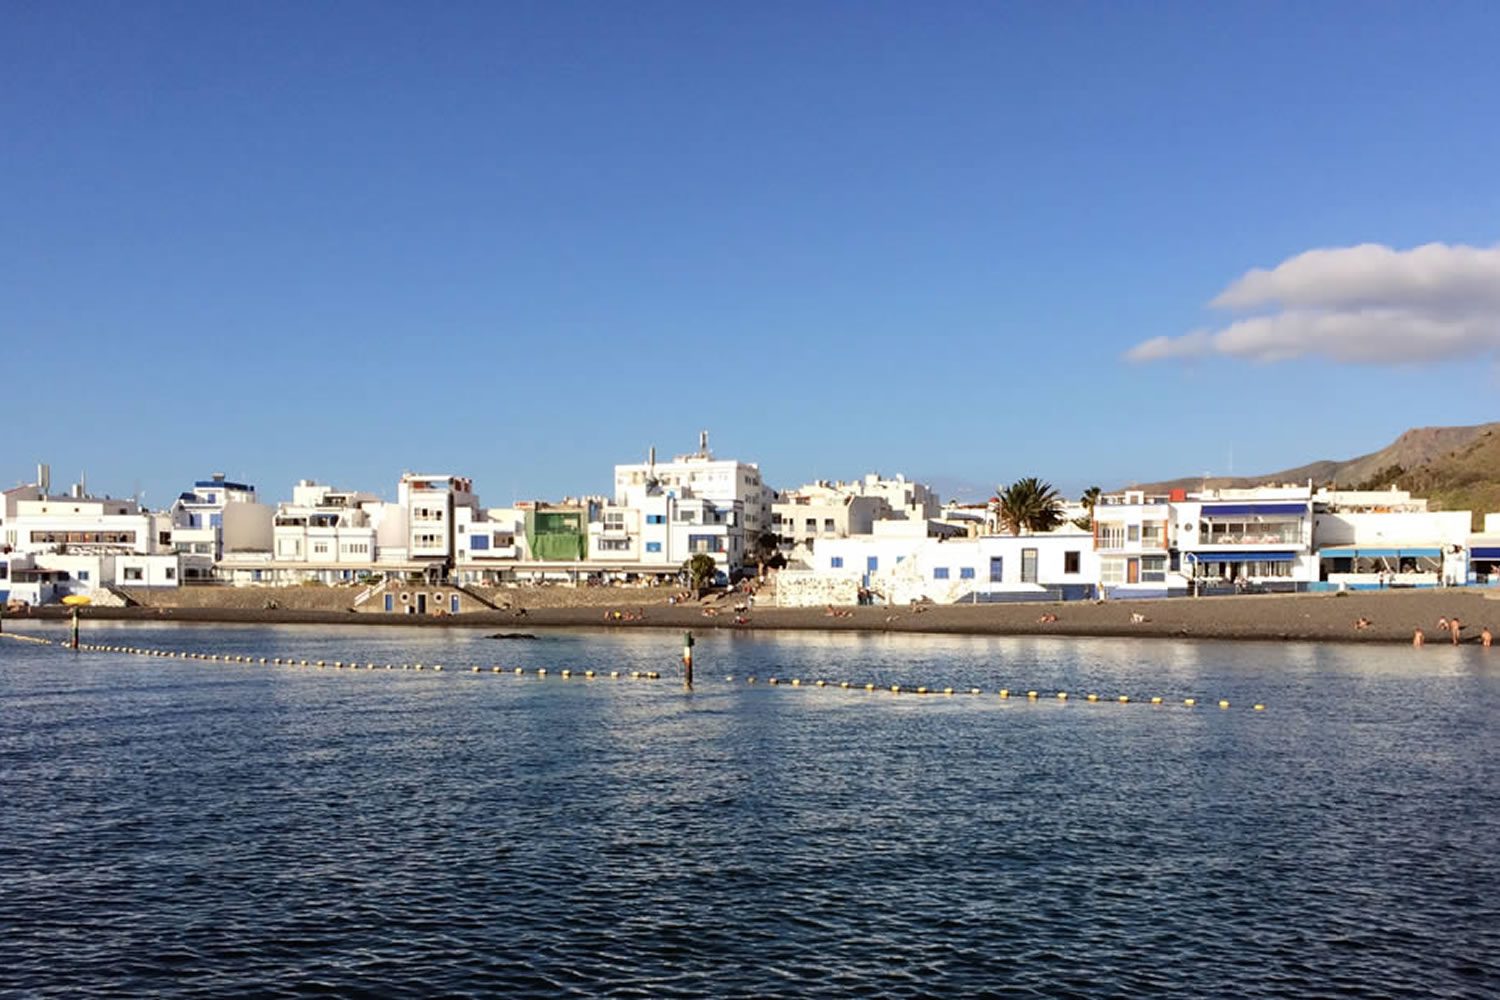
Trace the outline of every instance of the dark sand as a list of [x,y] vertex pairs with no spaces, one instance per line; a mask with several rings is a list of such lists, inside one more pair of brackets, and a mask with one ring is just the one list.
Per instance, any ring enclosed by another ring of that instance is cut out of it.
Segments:
[[[705,616],[700,605],[617,604],[619,611],[641,614],[639,621],[606,622],[606,610],[596,606],[535,608],[524,613],[496,611],[441,617],[344,612],[215,608],[87,608],[84,619],[228,623],[340,624],[481,628],[496,632],[531,632],[555,626],[625,629],[652,628],[695,631],[768,629],[1011,635],[1183,637],[1217,639],[1411,643],[1414,629],[1424,629],[1428,644],[1449,644],[1450,638],[1436,629],[1438,618],[1458,616],[1464,623],[1463,641],[1478,643],[1481,626],[1500,629],[1500,591],[1454,590],[1409,590],[1307,595],[1255,595],[1172,600],[931,606],[919,612],[907,607],[861,607],[845,609],[847,617],[830,617],[821,609],[756,608],[738,625],[726,599],[716,617]],[[46,608],[6,620],[65,619],[67,608]],[[1356,629],[1360,617],[1370,620],[1369,628]],[[1056,622],[1038,622],[1046,614],[1056,615]],[[1144,622],[1132,622],[1134,614],[1145,616]]]

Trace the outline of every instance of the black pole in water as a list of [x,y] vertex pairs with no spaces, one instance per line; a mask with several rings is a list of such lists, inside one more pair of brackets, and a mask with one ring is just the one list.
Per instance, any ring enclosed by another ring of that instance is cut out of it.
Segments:
[[72,610],[71,623],[71,648],[77,650],[79,646],[79,608],[75,606]]
[[689,689],[693,688],[693,655],[692,650],[695,643],[692,632],[684,632],[682,660],[683,658],[685,687]]

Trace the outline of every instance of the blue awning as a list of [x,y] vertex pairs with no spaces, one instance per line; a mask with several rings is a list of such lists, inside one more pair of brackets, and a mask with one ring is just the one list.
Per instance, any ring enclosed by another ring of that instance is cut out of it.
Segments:
[[1322,558],[1397,558],[1406,557],[1411,558],[1424,557],[1437,558],[1442,556],[1441,548],[1428,547],[1376,548],[1359,546],[1321,549],[1317,554]]
[[1197,552],[1190,554],[1198,563],[1223,562],[1287,562],[1296,560],[1296,552],[1277,552],[1257,551],[1255,552]]
[[1477,559],[1500,559],[1500,547],[1492,546],[1486,546],[1482,547],[1475,547],[1470,550],[1470,557]]
[[1290,514],[1305,514],[1308,509],[1307,503],[1241,503],[1237,504],[1203,504],[1202,514],[1207,517],[1238,515]]

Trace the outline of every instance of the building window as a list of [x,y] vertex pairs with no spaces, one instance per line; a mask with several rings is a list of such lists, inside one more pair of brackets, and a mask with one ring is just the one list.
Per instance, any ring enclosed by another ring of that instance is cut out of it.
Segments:
[[1003,557],[991,557],[989,578],[991,583],[999,583],[1003,582]]
[[1081,553],[1078,551],[1064,551],[1064,566],[1063,570],[1065,574],[1078,574],[1081,570]]
[[176,567],[166,567],[164,573],[166,580],[176,580]]
[[1142,542],[1146,545],[1152,547],[1161,547],[1164,543],[1165,524],[1161,522],[1149,522],[1142,525],[1141,534]]
[[1165,582],[1166,576],[1166,555],[1146,555],[1141,557],[1141,581],[1146,582]]
[[835,556],[830,558],[830,568],[837,569],[843,568],[844,564],[843,556]]
[[833,518],[825,518],[823,524],[823,531],[830,534],[836,532],[835,521]]
[[659,514],[648,514],[645,519],[647,524],[655,525],[666,524],[666,516]]
[[136,567],[126,567],[124,570],[124,579],[128,582],[139,582],[143,580],[143,572],[142,568]]
[[1100,583],[1106,585],[1118,585],[1125,583],[1125,558],[1118,556],[1110,556],[1100,559]]
[[1098,522],[1097,527],[1097,544],[1099,548],[1118,548],[1124,546],[1125,536],[1125,527],[1123,523],[1117,522]]
[[312,552],[315,554],[327,554],[329,550],[328,544],[324,542],[315,542],[312,546]]
[[470,537],[470,546],[471,550],[488,550],[490,546],[490,537],[485,535],[474,535]]
[[90,579],[90,571],[82,570],[77,572],[77,579],[81,582],[88,582]]
[[623,511],[605,512],[603,519],[604,530],[618,530],[623,531],[625,528],[625,515]]
[[660,553],[662,550],[662,542],[647,542],[645,546],[645,551],[648,553]]
[[688,541],[688,547],[691,554],[724,552],[724,540],[722,536],[710,535],[690,535]]
[[1131,543],[1138,543],[1141,539],[1141,527],[1137,524],[1132,524],[1127,526],[1127,541]]
[[1038,550],[1034,548],[1023,548],[1021,554],[1021,582],[1026,583],[1036,583],[1038,579]]
[[949,579],[949,569],[946,567],[936,567],[933,571],[933,578],[936,580],[945,580]]
[[869,556],[867,559],[867,572],[874,572],[878,570],[879,562],[877,556]]
[[630,539],[602,538],[598,540],[598,550],[605,552],[624,552],[630,549]]
[[967,580],[971,580],[975,579],[975,571],[973,567],[960,567],[960,579]]

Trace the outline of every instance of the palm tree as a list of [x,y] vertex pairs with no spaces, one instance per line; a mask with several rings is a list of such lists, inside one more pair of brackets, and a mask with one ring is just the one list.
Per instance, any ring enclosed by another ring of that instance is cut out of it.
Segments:
[[1092,530],[1094,510],[1103,491],[1100,486],[1091,486],[1083,492],[1080,501],[1086,512],[1085,516],[1074,519],[1073,524],[1083,530]]
[[1035,533],[1053,530],[1064,522],[1063,501],[1060,495],[1050,484],[1035,477],[1026,477],[1007,486],[997,487],[997,494],[991,501],[997,511],[1001,525],[1013,535],[1020,535],[1024,531]]

